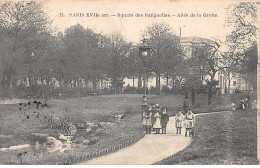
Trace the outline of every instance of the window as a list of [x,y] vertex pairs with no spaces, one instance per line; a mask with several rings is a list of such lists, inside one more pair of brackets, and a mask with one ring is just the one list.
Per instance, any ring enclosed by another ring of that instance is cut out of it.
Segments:
[[236,81],[233,81],[233,86],[236,86]]

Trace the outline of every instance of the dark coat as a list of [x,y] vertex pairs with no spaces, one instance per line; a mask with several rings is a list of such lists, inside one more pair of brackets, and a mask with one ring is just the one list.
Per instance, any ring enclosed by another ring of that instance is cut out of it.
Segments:
[[183,104],[183,109],[185,113],[187,113],[189,109],[190,105],[188,99],[186,99]]
[[161,116],[161,122],[162,128],[166,128],[167,124],[168,120],[169,122],[169,117],[167,113],[163,114]]

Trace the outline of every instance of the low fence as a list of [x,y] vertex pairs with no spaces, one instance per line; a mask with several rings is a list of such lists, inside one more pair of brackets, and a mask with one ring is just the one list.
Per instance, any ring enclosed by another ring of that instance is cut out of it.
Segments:
[[57,162],[56,165],[66,165],[79,164],[83,162],[85,162],[98,157],[106,155],[112,153],[117,152],[119,150],[129,146],[140,140],[143,136],[141,136],[141,137],[137,139],[129,140],[127,142],[121,143],[117,145],[107,148],[97,152],[85,154],[86,155],[74,157],[60,162]]

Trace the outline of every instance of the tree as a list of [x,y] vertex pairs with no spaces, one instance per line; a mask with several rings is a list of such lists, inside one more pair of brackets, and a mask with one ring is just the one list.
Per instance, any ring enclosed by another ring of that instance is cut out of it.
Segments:
[[27,74],[31,71],[26,71],[26,67],[24,66],[30,59],[31,53],[36,50],[40,50],[42,48],[38,44],[38,42],[45,33],[51,31],[47,28],[50,22],[48,18],[44,12],[41,4],[32,1],[30,2],[6,2],[1,5],[0,16],[0,22],[1,32],[4,32],[4,35],[1,41],[9,45],[4,46],[5,54],[3,59],[4,63],[3,72],[4,70],[3,77],[4,88],[7,82],[8,84],[9,92],[9,96],[13,97],[13,85],[16,76],[20,74],[22,75]]
[[109,44],[108,46],[109,50],[107,66],[107,76],[111,78],[114,89],[114,93],[116,94],[120,92],[119,91],[120,87],[124,84],[122,82],[125,76],[126,78],[127,74],[127,69],[126,60],[129,55],[129,51],[131,47],[131,44],[125,41],[123,37],[120,33],[116,32],[114,33],[112,33],[109,37]]
[[135,83],[134,81],[137,76],[138,78],[138,87],[141,88],[142,84],[141,85],[142,68],[143,65],[141,60],[140,60],[138,48],[134,47],[132,47],[129,52],[129,54],[126,59],[126,74],[128,78],[132,78],[133,80],[133,88]]
[[147,62],[147,64],[152,71],[156,74],[156,87],[158,95],[160,92],[160,79],[162,74],[164,73],[166,78],[168,78],[171,73],[174,79],[174,71],[179,60],[179,56],[180,52],[179,43],[180,45],[179,39],[173,32],[170,27],[167,23],[153,23],[147,27],[143,36],[147,36],[148,38],[148,43],[151,47],[151,52],[150,58]]
[[209,75],[209,79],[206,79],[206,81],[208,85],[209,90],[208,91],[208,104],[211,104],[212,102],[212,90],[215,84],[215,77],[216,73],[224,69],[225,67],[221,63],[222,59],[218,52],[219,52],[220,45],[219,43],[215,41],[215,42],[207,40],[203,41],[200,42],[204,45],[194,47],[193,58],[194,56],[197,57],[200,61],[200,65],[197,66],[199,67],[203,67],[204,70],[207,75]]
[[252,86],[254,90],[257,90],[257,65],[258,61],[257,48],[257,44],[255,43],[249,50],[245,55],[245,60],[243,60],[239,66],[238,72],[242,74],[243,74],[244,78],[248,81],[249,81]]
[[[253,61],[257,61],[256,52],[257,29],[257,24],[259,19],[257,16],[257,2],[238,2],[240,3],[235,3],[229,6],[226,11],[227,17],[226,22],[227,22],[226,26],[232,27],[232,31],[227,37],[227,42],[230,50],[229,55],[234,57],[238,57],[236,61],[237,66],[227,69],[228,74],[234,70],[234,68],[239,72],[243,74],[248,74],[244,76],[251,84],[256,90],[256,80],[255,73],[257,69],[256,65]],[[256,69],[245,68],[250,66],[247,66],[249,62],[252,63],[252,67]],[[231,62],[233,61],[228,61]],[[230,84],[230,79],[229,82]]]
[[231,5],[227,8],[226,13],[226,24],[227,26],[232,28],[233,29],[231,33],[230,33],[227,40],[239,46],[237,48],[242,50],[250,48],[256,41],[257,23],[257,19],[259,20],[257,17],[257,2],[239,2]]

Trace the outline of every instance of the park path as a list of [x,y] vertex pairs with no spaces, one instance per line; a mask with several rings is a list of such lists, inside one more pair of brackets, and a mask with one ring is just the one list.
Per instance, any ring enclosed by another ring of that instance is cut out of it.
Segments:
[[182,135],[176,135],[175,121],[175,117],[170,117],[167,127],[167,134],[163,135],[164,134],[147,134],[141,139],[136,143],[130,146],[120,150],[117,152],[113,153],[93,159],[89,161],[81,163],[81,165],[145,165],[152,164],[156,162],[160,161],[180,151],[187,147],[191,143],[192,139],[184,136],[185,130],[183,127],[182,131]]

